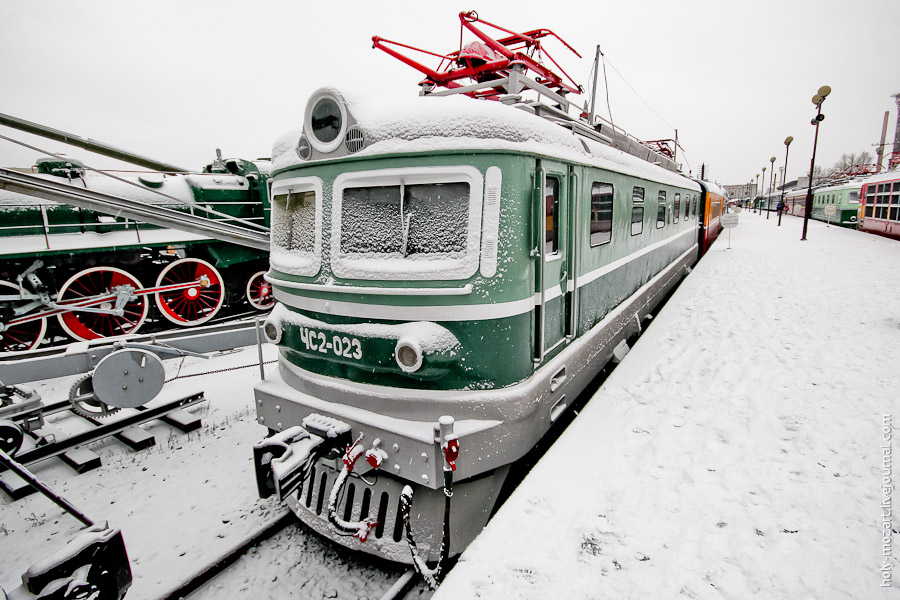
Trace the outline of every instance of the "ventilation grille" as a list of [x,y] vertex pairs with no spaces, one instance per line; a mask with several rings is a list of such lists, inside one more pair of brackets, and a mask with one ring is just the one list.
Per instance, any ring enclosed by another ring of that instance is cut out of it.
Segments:
[[345,146],[350,153],[354,153],[359,151],[365,146],[365,138],[362,130],[355,126],[351,126],[348,130],[345,136]]
[[[347,481],[343,496],[338,503],[337,512],[346,521],[360,521],[368,517],[376,517],[378,524],[373,532],[375,538],[380,539],[385,535],[386,530],[396,544],[403,539],[403,525],[398,498],[394,498],[386,491],[374,494],[370,486],[358,486],[354,481]],[[313,467],[311,474],[305,485],[300,501],[305,507],[319,516],[326,518],[328,499],[337,474],[327,469]],[[357,492],[362,487],[361,494]]]

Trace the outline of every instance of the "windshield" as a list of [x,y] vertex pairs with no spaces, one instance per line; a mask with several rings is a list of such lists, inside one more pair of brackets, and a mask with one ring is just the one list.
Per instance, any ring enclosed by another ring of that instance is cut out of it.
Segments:
[[271,233],[272,244],[284,250],[306,252],[314,252],[315,242],[315,225],[316,211],[315,194],[312,190],[307,192],[291,192],[275,195],[272,202]]
[[340,243],[341,252],[348,254],[398,254],[404,257],[420,254],[450,254],[464,252],[467,244],[470,186],[467,182],[344,188],[342,201]]

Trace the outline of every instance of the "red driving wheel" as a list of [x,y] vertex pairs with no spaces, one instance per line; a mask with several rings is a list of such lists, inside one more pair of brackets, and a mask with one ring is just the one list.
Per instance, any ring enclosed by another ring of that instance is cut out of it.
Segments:
[[[64,330],[77,340],[86,341],[100,338],[117,336],[135,333],[145,320],[149,307],[146,296],[140,295],[124,304],[122,316],[106,312],[68,311],[58,315],[59,321]],[[141,290],[142,286],[137,279],[125,271],[114,267],[93,267],[80,272],[73,276],[61,287],[58,297],[58,303],[62,305],[90,297],[107,296],[103,301],[89,304],[86,308],[113,311],[116,306],[115,288],[119,286],[130,286],[135,290]]]
[[275,303],[272,286],[264,277],[266,271],[259,271],[251,276],[248,281],[246,288],[246,296],[251,306],[258,310],[266,310],[272,307]]
[[[21,323],[7,324],[11,321],[15,321],[17,317],[10,315],[6,323],[8,327],[0,332],[0,352],[28,351],[36,348],[44,338],[47,325],[46,317]],[[0,296],[10,296],[19,294],[19,286],[6,281],[0,281]],[[9,303],[14,307],[27,301],[14,301]]]
[[220,273],[210,264],[202,260],[193,258],[184,258],[169,264],[160,274],[156,283],[157,287],[196,283],[183,289],[156,292],[156,302],[159,310],[166,319],[181,326],[194,326],[208,321],[218,312],[224,301],[224,287]]

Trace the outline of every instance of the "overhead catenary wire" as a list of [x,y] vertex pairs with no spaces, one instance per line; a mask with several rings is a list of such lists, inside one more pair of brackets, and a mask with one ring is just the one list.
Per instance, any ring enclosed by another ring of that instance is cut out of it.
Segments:
[[[677,129],[672,125],[643,98],[606,56],[598,44],[597,48],[598,58],[603,60],[602,64],[604,79],[608,114],[611,125],[615,131],[615,125],[611,110],[611,104],[609,94],[609,87],[606,69],[606,64],[609,63],[610,68],[619,76],[622,81],[661,122],[669,128],[677,133]],[[598,66],[599,60],[595,60],[592,64],[591,70],[588,77],[593,81],[592,94],[591,115],[593,119],[593,100],[596,95],[596,81],[595,70]],[[690,173],[692,168],[685,149],[676,140],[676,144],[683,152],[684,160],[687,164]]]
[[674,131],[675,127],[666,121],[636,90],[624,77],[621,73],[607,57],[604,61],[609,63],[609,65],[629,88],[647,107],[655,115],[668,127]]

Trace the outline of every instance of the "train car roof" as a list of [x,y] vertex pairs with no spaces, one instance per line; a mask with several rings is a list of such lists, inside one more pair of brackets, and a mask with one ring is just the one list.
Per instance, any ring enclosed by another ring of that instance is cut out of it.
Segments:
[[864,179],[858,180],[858,187],[862,187],[862,185],[870,183],[876,183],[900,179],[900,169],[895,169],[895,170],[883,172],[878,174],[873,175]]
[[[699,186],[688,178],[604,144],[577,135],[570,130],[523,110],[492,101],[478,100],[461,96],[439,97],[411,97],[388,102],[331,88],[325,88],[316,93],[327,91],[342,98],[358,127],[362,129],[368,142],[368,146],[351,156],[355,158],[404,153],[423,153],[459,150],[493,150],[537,154],[564,161],[580,163],[630,175],[651,181],[700,191]],[[295,150],[301,131],[295,129],[281,137],[273,148],[273,172],[314,163],[300,159]]]
[[[824,186],[812,189],[814,194],[825,192],[830,192],[846,190],[848,189],[853,190],[859,190],[863,184],[865,180],[861,179],[856,179],[848,181]],[[900,177],[899,173],[897,177]]]
[[716,194],[720,196],[727,197],[727,193],[725,189],[717,184],[709,181],[697,179],[695,181],[705,188],[709,192]]

